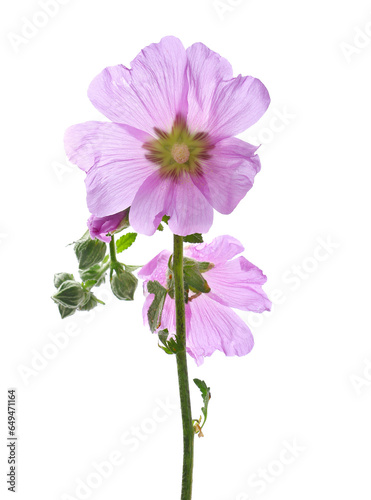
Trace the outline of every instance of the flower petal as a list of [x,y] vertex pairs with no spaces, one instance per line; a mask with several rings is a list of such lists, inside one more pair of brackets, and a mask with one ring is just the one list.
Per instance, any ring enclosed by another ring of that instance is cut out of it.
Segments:
[[145,158],[145,151],[142,147],[143,142],[149,135],[131,127],[116,123],[88,122],[68,128],[65,137],[65,145],[68,158],[74,163],[87,172],[86,182],[88,207],[92,213],[99,217],[112,215],[125,209],[130,206],[139,187],[154,170],[154,165]]
[[231,309],[212,300],[205,294],[204,294],[192,301],[190,306],[192,314],[190,320],[190,326],[187,333],[187,351],[196,361],[198,365],[203,364],[203,358],[210,355],[216,350],[222,351],[228,356],[236,355],[241,356],[248,354],[253,347],[254,343],[253,337],[249,328],[237,314]]
[[235,259],[219,265],[208,271],[204,275],[211,289],[208,295],[208,297],[226,306],[254,312],[261,313],[271,308],[271,303],[261,286],[266,282],[266,276],[259,269],[242,256]]
[[106,68],[103,72],[94,79],[89,88],[88,95],[95,107],[111,120],[130,125],[153,134],[154,126],[168,131],[171,127],[177,114],[187,115],[187,94],[188,86],[186,76],[187,59],[185,50],[180,40],[172,36],[163,38],[159,43],[150,45],[142,50],[131,64],[132,70],[120,65]]
[[[138,277],[146,282],[157,280],[162,286],[166,286],[166,274],[168,265],[168,261],[171,254],[171,252],[167,250],[164,250],[161,252],[149,262],[144,266],[141,269],[138,273]],[[146,293],[146,287],[145,290]]]
[[186,174],[181,178],[179,178],[173,187],[173,196],[168,206],[166,214],[170,216],[168,223],[169,227],[174,234],[184,236],[195,233],[205,233],[209,231],[213,221],[213,211],[212,207],[201,192],[192,181],[190,175]]
[[189,84],[188,99],[188,113],[187,120],[188,124],[192,130],[200,130],[204,131],[207,129],[210,117],[210,112],[216,87],[222,80],[229,80],[233,78],[233,71],[229,62],[224,58],[201,43],[195,43],[187,49],[188,66],[187,71],[187,75]]
[[250,189],[253,185],[255,175],[260,171],[260,161],[258,156],[253,154],[257,148],[237,138],[229,138],[218,142],[212,152],[212,157],[203,163],[202,168],[203,172],[202,176],[194,178],[194,182],[210,203],[217,211],[223,214],[228,214],[232,212]]
[[211,133],[215,141],[236,135],[244,131],[258,121],[265,112],[269,105],[270,99],[268,92],[266,88],[261,81],[250,76],[243,77],[241,75],[229,81],[220,82],[216,89],[211,103],[208,123],[206,131]]
[[244,248],[238,240],[231,236],[227,235],[223,235],[215,238],[211,243],[204,243],[193,245],[185,246],[185,255],[196,260],[210,262],[216,264],[218,264],[226,262],[242,252]]
[[148,235],[154,234],[164,215],[171,216],[168,225],[173,233],[183,236],[197,232],[204,233],[208,231],[212,225],[213,215],[213,209],[209,203],[192,181],[189,175],[185,174],[176,180],[169,177],[165,178],[155,171],[142,185],[139,189],[132,204],[130,214],[130,223],[134,229],[138,232]]

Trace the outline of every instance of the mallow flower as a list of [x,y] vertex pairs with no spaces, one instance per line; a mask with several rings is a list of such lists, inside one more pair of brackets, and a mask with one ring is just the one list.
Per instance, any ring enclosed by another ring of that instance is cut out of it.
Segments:
[[[185,306],[186,318],[186,349],[199,365],[203,363],[204,357],[209,356],[216,350],[222,351],[228,356],[249,354],[254,344],[253,336],[248,326],[233,309],[237,309],[261,313],[270,309],[271,303],[261,286],[267,281],[262,271],[242,256],[237,257],[244,249],[238,240],[230,236],[221,236],[214,239],[210,244],[204,243],[186,246],[184,250],[184,257],[203,263],[203,268],[207,269],[202,274],[208,285],[209,293],[196,293],[189,291]],[[155,296],[148,293],[147,287],[148,281],[157,281],[168,290],[171,277],[169,263],[171,252],[164,250],[142,268],[138,275],[144,281],[145,303],[143,309],[143,322],[148,323],[148,310]],[[175,334],[176,329],[175,310],[175,300],[167,293],[164,304],[160,326],[156,332],[167,328],[172,338]]]
[[108,67],[93,80],[87,93],[94,106],[112,122],[91,121],[70,127],[65,134],[65,146],[68,159],[86,172],[87,203],[90,211],[98,217],[112,216],[130,206],[130,225],[138,232],[149,235],[154,233],[164,215],[170,216],[169,226],[173,233],[183,236],[194,233],[206,233],[212,225],[214,209],[223,214],[231,213],[253,184],[254,178],[260,167],[256,147],[234,137],[255,123],[265,113],[270,101],[268,91],[259,79],[248,76],[233,77],[232,67],[227,60],[200,43],[196,43],[185,49],[179,39],[169,36],[143,49],[131,63],[131,69],[121,65]]
[[87,224],[91,238],[94,239],[96,238],[102,241],[107,242],[111,242],[111,236],[109,235],[119,231],[122,229],[129,227],[128,217],[129,215],[129,209],[125,210],[110,216],[102,217],[98,217],[95,215],[91,215],[87,222]]

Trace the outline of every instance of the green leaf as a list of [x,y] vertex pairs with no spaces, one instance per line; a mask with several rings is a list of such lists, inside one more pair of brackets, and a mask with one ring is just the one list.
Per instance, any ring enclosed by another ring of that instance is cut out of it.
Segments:
[[89,292],[91,288],[96,285],[97,281],[98,280],[91,279],[89,280],[88,280],[83,283],[82,284],[83,288],[88,290]]
[[120,253],[127,249],[135,242],[137,235],[137,233],[130,232],[125,234],[119,238],[116,242],[116,247],[117,253]]
[[160,327],[163,308],[167,294],[167,290],[157,281],[149,281],[147,284],[147,289],[150,294],[154,294],[155,296],[148,310],[148,320],[150,328],[152,333]]
[[138,280],[131,272],[125,271],[121,268],[116,268],[116,274],[112,278],[111,283],[111,287],[112,291],[117,298],[121,300],[134,300],[134,294],[138,284]]
[[204,425],[206,421],[207,417],[208,407],[209,401],[211,397],[210,388],[208,387],[207,386],[205,382],[200,380],[200,379],[195,378],[197,379],[193,379],[194,382],[199,389],[200,389],[204,405],[201,409],[202,412],[204,416],[204,420],[201,428],[201,430]]
[[82,270],[86,270],[101,262],[105,258],[107,244],[97,239],[92,240],[90,237],[89,231],[87,231],[80,240],[76,242],[74,247],[75,253],[79,263],[79,268]]
[[167,225],[170,218],[170,216],[164,215],[162,219],[162,222],[166,223]]
[[203,243],[203,239],[202,234],[198,233],[195,233],[184,237],[183,240],[184,242],[191,243]]
[[66,273],[58,273],[54,275],[54,285],[57,289],[64,281],[70,280],[74,280],[74,276],[72,274]]

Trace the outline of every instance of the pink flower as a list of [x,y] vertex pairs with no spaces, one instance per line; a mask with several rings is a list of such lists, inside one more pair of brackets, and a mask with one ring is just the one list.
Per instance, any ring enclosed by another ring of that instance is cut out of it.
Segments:
[[[212,263],[214,267],[202,274],[212,291],[196,296],[190,295],[186,305],[187,351],[196,361],[198,365],[203,364],[203,358],[210,355],[216,350],[222,351],[228,356],[236,355],[241,356],[249,353],[254,344],[253,337],[249,328],[231,308],[260,313],[270,309],[271,303],[262,288],[267,279],[263,272],[242,256],[232,259],[237,255],[241,253],[244,249],[240,242],[231,236],[221,236],[216,238],[209,244],[204,243],[185,247],[184,256],[195,260]],[[167,271],[170,252],[164,250],[142,268],[138,274],[144,281],[144,289],[147,296],[143,310],[144,321],[148,324],[147,311],[155,295],[148,294],[146,286],[149,281],[157,281],[167,289]],[[175,330],[175,301],[167,295],[165,301],[161,323],[159,330],[167,329],[173,337]]]
[[128,218],[129,210],[127,209],[123,211],[115,214],[111,216],[103,217],[98,217],[93,215],[88,219],[87,223],[91,238],[93,239],[97,238],[105,242],[111,242],[111,236],[106,235],[109,233],[114,233],[119,230],[123,229],[129,226],[128,222]]
[[138,232],[150,235],[154,233],[164,215],[170,216],[169,227],[175,233],[181,235],[207,232],[213,223],[213,208],[224,214],[231,213],[253,184],[254,177],[260,169],[259,157],[255,155],[256,147],[234,137],[255,123],[265,113],[270,101],[268,91],[259,80],[249,76],[233,78],[232,68],[228,61],[199,42],[185,50],[180,40],[174,37],[165,37],[157,44],[152,44],[141,51],[131,64],[131,70],[121,65],[106,68],[90,85],[88,95],[95,107],[113,122],[88,122],[70,127],[66,132],[65,145],[68,158],[86,172],[87,201],[90,211],[100,217],[110,216],[130,206],[130,225]]

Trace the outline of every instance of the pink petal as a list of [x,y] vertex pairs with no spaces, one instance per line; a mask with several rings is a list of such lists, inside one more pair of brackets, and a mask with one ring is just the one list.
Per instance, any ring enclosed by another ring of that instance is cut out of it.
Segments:
[[241,356],[248,354],[253,347],[254,343],[253,337],[249,328],[233,310],[212,300],[205,294],[204,294],[192,301],[190,306],[192,313],[190,321],[190,327],[187,334],[187,351],[196,361],[198,365],[203,364],[203,358],[210,355],[216,350],[222,351],[228,356],[236,355]]
[[205,261],[217,264],[226,262],[242,252],[244,248],[238,240],[228,235],[216,237],[210,244],[205,242],[200,244],[187,246],[185,248],[185,255],[199,261]]
[[186,174],[181,178],[180,177],[173,187],[173,196],[169,204],[166,214],[170,216],[168,224],[172,232],[181,236],[184,236],[195,233],[205,233],[209,231],[213,221],[213,210],[210,204],[201,192],[192,181],[190,176]]
[[188,113],[187,120],[192,130],[208,130],[208,125],[210,118],[210,112],[216,88],[222,80],[229,80],[233,78],[233,71],[229,62],[218,54],[212,51],[202,43],[196,43],[187,49],[188,66],[187,73],[189,85],[188,98]]
[[253,154],[257,148],[237,138],[229,138],[218,142],[212,152],[212,157],[203,163],[202,167],[203,173],[202,177],[195,177],[194,182],[210,203],[218,212],[225,214],[231,213],[253,185],[255,175],[260,171],[260,164],[259,157]]
[[139,187],[154,170],[154,165],[145,158],[145,151],[142,147],[143,142],[149,135],[131,127],[115,123],[93,122],[89,122],[82,124],[76,125],[68,129],[65,136],[65,143],[67,155],[71,161],[87,172],[86,181],[88,206],[91,212],[100,217],[114,214],[123,210],[130,206]]
[[166,130],[170,129],[177,114],[187,115],[187,94],[188,86],[186,78],[186,70],[187,60],[185,50],[180,40],[172,36],[163,38],[159,43],[150,45],[142,50],[131,63],[132,69],[129,69],[122,65],[107,68],[93,80],[88,91],[88,95],[95,107],[111,120],[130,125],[153,134],[154,126]]
[[224,81],[220,82],[213,96],[210,111],[207,131],[211,133],[215,141],[236,135],[244,131],[258,121],[265,112],[269,105],[270,99],[268,92],[266,88],[261,81],[250,76],[245,77],[239,76],[227,82]]
[[171,252],[167,250],[164,250],[161,252],[149,262],[144,266],[141,269],[138,273],[138,277],[146,282],[155,280],[159,282],[162,286],[166,286],[166,274],[168,266],[168,263]]
[[241,256],[235,259],[222,264],[217,265],[212,269],[204,274],[204,276],[210,286],[211,290],[208,295],[209,298],[215,300],[223,305],[244,310],[260,313],[271,309],[271,303],[261,286],[266,282],[266,277],[261,270]]
[[130,217],[130,223],[135,230],[146,235],[152,235],[156,230],[164,215],[170,216],[169,227],[173,233],[183,236],[197,232],[204,233],[208,231],[212,224],[213,216],[213,209],[209,203],[192,181],[189,175],[185,174],[175,181],[169,177],[167,178],[161,177],[157,171],[146,180],[139,189],[131,206]]

